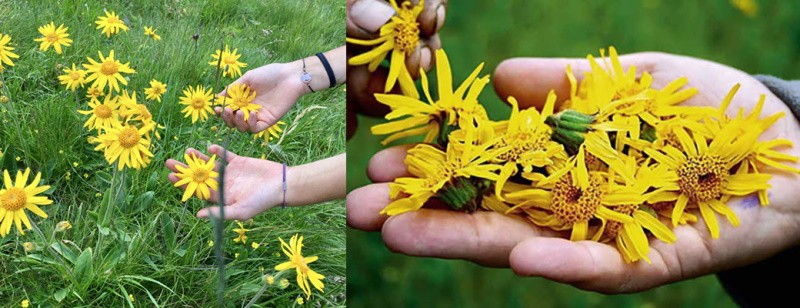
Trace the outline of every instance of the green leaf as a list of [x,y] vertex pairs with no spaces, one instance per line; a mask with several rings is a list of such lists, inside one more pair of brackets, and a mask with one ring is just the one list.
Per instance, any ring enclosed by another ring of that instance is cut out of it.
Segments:
[[173,220],[171,219],[169,215],[164,215],[161,220],[162,224],[162,232],[165,245],[168,252],[173,251],[176,243],[175,233]]
[[54,293],[54,297],[56,301],[60,303],[61,302],[65,299],[69,291],[67,288],[66,288],[59,290]]
[[76,261],[75,266],[73,272],[73,276],[76,282],[83,284],[89,284],[93,279],[89,279],[93,276],[93,254],[91,248],[87,248],[87,249],[83,251]]
[[129,213],[137,213],[142,211],[148,208],[153,202],[155,193],[152,191],[148,191],[143,194],[139,195],[133,202],[130,207],[127,208]]

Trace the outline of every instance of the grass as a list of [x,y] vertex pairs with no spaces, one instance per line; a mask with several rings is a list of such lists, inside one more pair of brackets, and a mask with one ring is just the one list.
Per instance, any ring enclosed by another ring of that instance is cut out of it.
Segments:
[[[23,300],[30,300],[32,307],[135,307],[139,306],[202,307],[217,305],[217,275],[213,249],[206,243],[214,237],[212,224],[193,215],[205,204],[194,199],[186,203],[180,202],[181,191],[170,184],[163,162],[172,156],[182,160],[182,153],[188,146],[203,150],[210,144],[230,142],[230,149],[240,154],[298,165],[345,152],[344,93],[340,88],[303,97],[284,119],[292,130],[281,140],[266,144],[248,134],[227,129],[219,117],[196,125],[182,115],[178,97],[187,85],[215,86],[214,68],[206,63],[223,42],[238,50],[249,70],[271,62],[290,61],[341,46],[344,35],[344,5],[338,1],[257,1],[253,0],[193,1],[184,0],[114,1],[66,0],[62,1],[0,1],[0,33],[10,34],[19,59],[3,75],[10,103],[0,105],[0,168],[14,172],[29,167],[43,174],[44,183],[53,187],[47,193],[56,203],[45,207],[49,219],[31,218],[41,232],[12,233],[0,240],[0,307],[18,307]],[[301,293],[291,271],[281,275],[292,283],[287,289],[271,286],[258,296],[264,284],[263,274],[275,274],[273,267],[287,258],[280,251],[278,237],[287,240],[297,232],[305,236],[304,255],[318,255],[320,259],[311,267],[325,276],[325,294],[315,291],[309,301],[316,306],[345,306],[345,210],[342,200],[313,206],[268,211],[243,224],[250,229],[248,245],[232,243],[234,222],[226,223],[224,248],[227,286],[224,292],[225,307],[243,307],[253,300],[253,307],[292,306]],[[140,104],[145,100],[143,92],[151,79],[161,80],[168,88],[162,102],[147,102],[156,122],[165,126],[153,147],[154,159],[146,169],[127,171],[124,185],[112,187],[112,178],[119,177],[86,140],[93,134],[82,127],[86,117],[75,112],[86,107],[85,90],[78,90],[78,106],[72,93],[57,83],[63,67],[86,62],[87,55],[96,59],[98,50],[106,54],[112,49],[123,62],[129,62],[138,73],[131,75],[127,89],[138,92]],[[67,25],[74,43],[61,55],[38,51],[37,28],[51,21]],[[119,13],[130,29],[108,39],[94,28],[94,20],[106,9]],[[142,34],[144,25],[156,28],[163,40],[155,42]],[[54,233],[54,226],[61,220],[69,220],[75,228],[62,233]],[[39,249],[25,253],[22,243],[33,242]],[[122,191],[120,199],[108,198],[112,188]],[[256,251],[249,246],[251,242],[262,243]],[[234,80],[222,77],[220,87]]]
[[[461,82],[480,62],[487,62],[483,72],[491,74],[502,59],[514,57],[584,57],[612,44],[622,53],[655,50],[704,58],[732,66],[753,74],[770,74],[789,79],[800,77],[796,69],[800,64],[800,27],[798,22],[799,3],[757,1],[761,6],[757,17],[748,18],[731,6],[728,0],[700,1],[627,0],[610,2],[525,0],[493,1],[464,0],[449,3],[447,19],[440,33],[443,46],[447,51],[453,70],[454,82]],[[507,269],[488,269],[463,261],[414,258],[391,253],[384,246],[379,235],[348,229],[348,276],[349,304],[354,307],[391,306],[424,306],[490,307],[505,304],[510,307],[540,306],[549,307],[610,305],[631,307],[652,306],[733,306],[732,302],[713,275],[664,286],[636,294],[608,296],[579,290],[570,286],[541,279],[526,279],[517,277]],[[367,128],[384,120],[358,116],[359,129],[348,144],[348,190],[370,183],[364,172],[370,156],[381,149],[379,136],[371,136]],[[510,109],[489,88],[479,97],[493,120],[502,119],[510,115]]]

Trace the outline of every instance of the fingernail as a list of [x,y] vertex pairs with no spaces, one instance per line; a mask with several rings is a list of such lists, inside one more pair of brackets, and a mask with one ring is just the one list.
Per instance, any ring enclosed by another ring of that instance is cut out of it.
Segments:
[[359,27],[368,32],[377,32],[395,13],[394,9],[386,2],[374,0],[363,0],[355,3],[351,8],[351,20]]
[[425,48],[422,48],[420,56],[420,67],[424,69],[427,72],[432,66],[433,51],[429,46],[425,46]]
[[436,18],[435,31],[438,32],[444,24],[446,15],[446,9],[444,5],[440,4],[436,11]]

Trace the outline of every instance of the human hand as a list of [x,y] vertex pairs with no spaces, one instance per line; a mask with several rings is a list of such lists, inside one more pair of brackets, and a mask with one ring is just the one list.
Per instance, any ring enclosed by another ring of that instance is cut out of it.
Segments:
[[[539,276],[585,289],[607,293],[635,292],[665,284],[756,262],[800,243],[800,207],[795,203],[800,194],[794,187],[797,180],[796,175],[779,172],[772,173],[769,207],[760,207],[755,196],[732,199],[728,204],[736,213],[742,223],[738,228],[726,223],[720,224],[720,238],[712,240],[703,221],[673,228],[678,240],[673,245],[651,240],[650,264],[642,262],[627,264],[614,246],[590,241],[571,242],[521,220],[495,213],[481,212],[470,214],[432,209],[425,209],[388,218],[377,213],[389,203],[387,183],[396,177],[408,175],[403,162],[406,148],[391,148],[376,154],[370,163],[368,174],[377,183],[355,190],[348,195],[348,225],[358,229],[383,232],[383,239],[391,250],[410,255],[465,259],[490,266],[509,266],[518,274],[524,276]],[[740,82],[741,87],[728,109],[729,116],[735,114],[740,107],[750,110],[762,93],[767,96],[762,114],[767,115],[782,112],[787,114],[761,135],[763,139],[785,138],[800,145],[800,126],[786,105],[757,80],[741,71],[713,62],[687,57],[658,53],[641,53],[620,57],[623,66],[636,65],[639,71],[648,71],[653,75],[653,87],[658,88],[681,76],[687,77],[691,86],[698,88],[700,93],[683,104],[716,107],[733,85]],[[581,59],[529,59],[510,59],[500,64],[495,73],[495,88],[500,97],[515,96],[522,107],[540,106],[550,89],[554,89],[562,101],[569,97],[569,82],[564,72],[566,65],[571,65],[578,80],[589,69],[588,61]],[[795,148],[784,152],[797,156],[799,151]]]
[[[348,117],[354,120],[348,122],[349,131],[355,128],[354,113],[359,112],[372,116],[383,116],[389,111],[385,106],[377,102],[374,97],[374,93],[383,93],[389,70],[381,67],[370,73],[365,65],[358,66],[348,66],[347,72],[348,88],[347,98],[348,106]],[[419,78],[419,69],[423,68],[426,72],[434,65],[433,52],[441,47],[438,32],[445,20],[447,0],[427,0],[424,4],[424,8],[418,18],[420,33],[420,40],[415,50],[405,61],[409,72],[414,79]],[[346,4],[347,26],[347,37],[369,40],[377,38],[379,29],[396,13],[387,0],[347,0]],[[355,44],[348,44],[348,59],[369,49]],[[399,93],[399,84],[392,91]],[[411,3],[417,4],[419,0],[412,0]],[[397,0],[399,6],[403,0]]]
[[[283,174],[282,165],[271,161],[241,156],[228,151],[225,157],[227,161],[223,186],[225,197],[224,219],[247,220],[281,203],[282,178]],[[176,175],[177,170],[176,166],[187,166],[183,163],[170,158],[166,163],[167,168],[172,171],[169,175],[169,179],[173,184],[180,180]],[[212,206],[200,210],[197,214],[197,218],[206,218],[219,212],[219,206]],[[208,152],[222,158],[225,149],[217,145],[213,145],[208,148]],[[197,157],[207,162],[209,157],[195,149],[189,148],[186,153]],[[217,203],[219,196],[218,192],[212,190],[209,202]],[[218,172],[220,163],[217,163],[214,170]],[[185,190],[186,185],[179,187]]]
[[[293,62],[289,63],[278,63],[270,64],[248,71],[231,84],[244,83],[257,93],[253,103],[262,106],[257,112],[251,112],[248,120],[244,120],[244,113],[238,110],[234,112],[231,108],[216,107],[214,112],[222,117],[228,127],[236,128],[242,132],[248,131],[254,133],[260,132],[277,123],[308,90],[305,84],[300,81],[299,75],[302,70],[302,66],[298,66],[298,63]],[[226,95],[226,89],[218,95]]]

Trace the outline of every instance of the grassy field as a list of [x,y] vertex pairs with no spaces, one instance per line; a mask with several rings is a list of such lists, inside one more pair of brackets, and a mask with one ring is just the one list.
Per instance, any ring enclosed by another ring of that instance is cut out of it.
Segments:
[[[760,7],[755,16],[749,17],[735,8],[726,0],[700,1],[627,0],[619,1],[522,1],[492,1],[465,0],[450,1],[446,22],[441,32],[441,39],[450,59],[455,83],[462,81],[479,62],[487,62],[483,72],[491,74],[501,60],[513,57],[584,57],[612,44],[622,53],[653,50],[689,55],[721,62],[753,74],[770,74],[789,79],[800,78],[797,69],[800,65],[800,4],[792,1],[755,1]],[[512,307],[574,307],[610,305],[628,307],[657,306],[732,306],[733,302],[712,275],[661,287],[638,294],[607,296],[540,279],[521,279],[506,269],[488,269],[463,261],[413,258],[390,253],[383,245],[380,235],[348,230],[348,303],[354,307],[395,306],[492,307],[506,305]],[[369,157],[380,149],[379,137],[370,135],[367,128],[384,120],[359,117],[359,129],[348,145],[348,190],[369,183],[365,171]],[[501,119],[510,115],[510,109],[488,88],[479,97],[493,120]]]
[[[182,191],[171,186],[163,162],[171,156],[183,160],[183,152],[188,146],[203,150],[211,143],[223,143],[230,138],[230,149],[239,154],[297,165],[345,152],[345,94],[342,88],[304,96],[283,120],[288,123],[287,135],[267,144],[251,135],[228,129],[218,117],[194,124],[181,114],[180,93],[187,85],[215,86],[214,68],[208,64],[212,53],[224,43],[238,50],[249,69],[273,62],[291,61],[340,46],[344,38],[344,4],[340,1],[225,0],[221,1],[156,0],[142,1],[4,1],[0,1],[0,32],[12,36],[12,46],[20,57],[3,75],[8,103],[0,104],[0,167],[14,173],[27,167],[42,172],[43,183],[52,187],[46,194],[56,202],[43,208],[50,218],[30,217],[42,232],[11,233],[0,240],[0,307],[18,307],[27,299],[32,307],[206,307],[217,305],[217,275],[213,249],[208,243],[213,237],[213,224],[193,216],[204,204],[195,198],[185,203],[180,202]],[[345,210],[342,200],[314,206],[268,211],[243,225],[249,229],[247,246],[233,242],[235,223],[226,222],[224,245],[227,285],[223,295],[228,307],[242,307],[253,301],[253,307],[293,306],[300,295],[293,270],[279,275],[272,268],[285,260],[278,237],[287,241],[297,232],[305,237],[303,255],[320,257],[311,267],[325,276],[325,294],[315,291],[305,305],[324,306],[345,306]],[[139,103],[144,103],[144,89],[153,78],[168,84],[162,102],[146,102],[155,120],[166,128],[159,130],[162,138],[153,142],[154,161],[144,170],[127,170],[124,185],[112,187],[113,169],[86,139],[94,134],[81,126],[87,118],[75,110],[88,108],[84,88],[77,91],[78,100],[57,81],[64,67],[87,62],[87,56],[97,59],[97,51],[107,54],[112,48],[123,63],[128,61],[135,70],[126,89],[138,92]],[[37,27],[52,22],[67,26],[74,45],[66,48],[63,55],[39,51]],[[131,30],[107,38],[94,28],[94,22],[106,9],[118,13]],[[264,283],[266,273],[288,279],[291,285],[284,289]],[[152,25],[163,40],[155,42],[143,34],[143,27]],[[65,232],[54,233],[55,224],[66,219],[75,227]],[[122,191],[120,199],[109,201],[111,189]],[[234,79],[222,77],[215,92]],[[26,242],[34,243],[36,250],[26,252],[22,246]],[[251,242],[262,244],[253,250]]]

